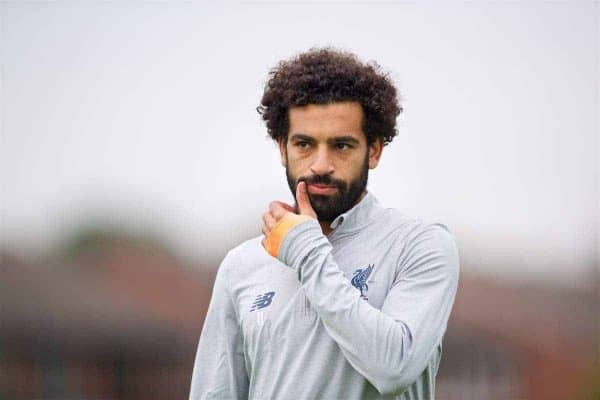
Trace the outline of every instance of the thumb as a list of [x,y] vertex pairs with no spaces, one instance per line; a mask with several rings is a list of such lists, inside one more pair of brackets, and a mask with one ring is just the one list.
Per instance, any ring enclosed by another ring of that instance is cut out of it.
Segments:
[[302,181],[297,185],[296,192],[296,198],[298,209],[300,214],[309,216],[316,219],[317,218],[316,213],[312,207],[308,195],[306,182]]

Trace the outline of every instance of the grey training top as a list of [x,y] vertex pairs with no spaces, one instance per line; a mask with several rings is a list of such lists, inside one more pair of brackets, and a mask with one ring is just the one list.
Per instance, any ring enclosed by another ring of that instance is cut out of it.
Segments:
[[422,400],[434,398],[435,380],[441,356],[442,340],[456,293],[459,271],[458,251],[453,236],[444,225],[407,217],[396,210],[382,207],[371,193],[367,193],[359,203],[333,221],[331,234],[325,236],[316,220],[305,221],[293,227],[284,238],[276,260],[261,245],[262,236],[246,241],[228,253],[218,271],[210,304],[200,339],[192,377],[190,399],[345,399],[383,399]]

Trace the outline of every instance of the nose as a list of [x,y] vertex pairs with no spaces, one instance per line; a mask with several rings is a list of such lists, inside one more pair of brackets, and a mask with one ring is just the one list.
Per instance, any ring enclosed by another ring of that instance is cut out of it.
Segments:
[[316,175],[321,175],[332,174],[334,171],[334,169],[329,152],[328,148],[321,148],[316,152],[315,157],[310,168],[311,172]]

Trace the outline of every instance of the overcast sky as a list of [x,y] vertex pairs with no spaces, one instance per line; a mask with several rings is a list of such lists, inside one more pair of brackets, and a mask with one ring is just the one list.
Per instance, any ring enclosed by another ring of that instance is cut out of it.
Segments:
[[592,2],[456,2],[451,6],[416,3],[329,1],[261,1],[215,4],[171,2],[1,2],[1,54],[1,246],[26,253],[53,245],[59,236],[92,215],[103,216],[145,230],[160,230],[179,252],[198,259],[219,260],[228,249],[248,237],[260,234],[260,215],[270,200],[291,200],[277,153],[256,110],[268,71],[278,61],[315,46],[331,45],[355,52],[362,60],[376,60],[393,78],[401,94],[404,113],[398,118],[399,136],[385,150],[379,167],[371,172],[369,188],[383,203],[413,216],[443,220],[457,237],[464,271],[525,282],[540,281],[566,286],[583,285],[589,278],[597,261],[599,213],[599,4]]

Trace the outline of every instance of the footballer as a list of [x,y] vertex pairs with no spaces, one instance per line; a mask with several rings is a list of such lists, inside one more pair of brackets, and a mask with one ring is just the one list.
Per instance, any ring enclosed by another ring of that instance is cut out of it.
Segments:
[[262,216],[262,234],[230,250],[219,267],[197,351],[191,383],[190,399],[320,399],[343,400],[376,399],[429,400],[435,398],[435,382],[442,353],[442,342],[457,289],[460,261],[454,237],[443,223],[414,218],[383,205],[367,187],[369,170],[376,168],[386,147],[397,135],[396,120],[402,110],[394,84],[375,62],[365,63],[352,53],[332,48],[315,48],[278,63],[270,72],[258,111],[279,151],[293,200],[290,204],[272,200]]

